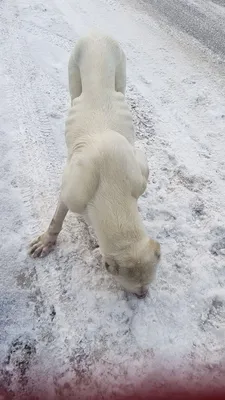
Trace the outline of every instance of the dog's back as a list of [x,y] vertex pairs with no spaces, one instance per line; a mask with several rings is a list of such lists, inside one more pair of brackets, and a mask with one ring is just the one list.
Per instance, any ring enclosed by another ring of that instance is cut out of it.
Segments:
[[88,92],[97,90],[99,92],[107,89],[115,90],[115,81],[117,68],[120,64],[125,62],[125,57],[123,52],[118,43],[110,37],[95,31],[86,36],[79,39],[71,55],[69,70],[72,65],[77,65],[79,69],[82,83],[82,92]]
[[84,141],[84,137],[89,137],[108,130],[112,130],[117,132],[126,137],[129,142],[133,144],[135,138],[131,114],[127,105],[124,97],[126,85],[126,61],[124,53],[118,42],[110,37],[98,32],[91,32],[88,36],[80,38],[72,51],[69,63],[69,85],[71,97],[71,109],[67,120],[66,129],[66,138],[68,149],[74,148],[80,146],[79,142]]

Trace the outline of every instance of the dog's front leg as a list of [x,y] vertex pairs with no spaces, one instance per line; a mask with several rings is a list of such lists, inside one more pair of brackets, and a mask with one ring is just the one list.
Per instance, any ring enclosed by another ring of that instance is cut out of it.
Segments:
[[61,198],[60,198],[54,215],[48,228],[47,231],[30,243],[29,253],[33,258],[39,257],[43,257],[47,255],[53,248],[56,242],[58,235],[62,228],[63,222],[65,218],[68,211],[68,209],[64,203],[62,202]]

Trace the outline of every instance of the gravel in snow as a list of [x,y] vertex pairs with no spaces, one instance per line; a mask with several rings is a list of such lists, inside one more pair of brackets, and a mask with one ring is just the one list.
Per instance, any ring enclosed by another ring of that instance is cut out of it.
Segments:
[[[84,391],[101,392],[102,397],[113,390],[121,393],[135,386],[135,380],[143,379],[152,371],[160,369],[162,379],[171,374],[175,380],[186,374],[193,382],[203,375],[215,386],[224,373],[225,343],[225,113],[223,61],[203,47],[195,40],[146,12],[140,3],[110,0],[53,0],[11,1],[1,0],[0,5],[1,56],[0,71],[0,111],[1,115],[0,138],[0,217],[1,221],[0,342],[1,377],[3,386],[13,392],[18,389],[25,392],[41,385],[48,390],[51,397],[59,398],[64,391],[69,399],[77,385]],[[137,146],[145,150],[149,159],[150,175],[148,189],[138,204],[150,236],[159,240],[162,246],[162,262],[148,298],[143,301],[126,295],[104,271],[93,233],[89,231],[81,219],[69,213],[55,251],[45,259],[33,260],[27,256],[27,246],[31,239],[47,227],[56,204],[66,152],[64,137],[64,125],[69,103],[67,76],[67,65],[70,51],[76,39],[93,27],[98,27],[119,40],[127,55],[128,73],[127,99],[132,110],[138,138]],[[220,6],[209,2],[211,8]]]

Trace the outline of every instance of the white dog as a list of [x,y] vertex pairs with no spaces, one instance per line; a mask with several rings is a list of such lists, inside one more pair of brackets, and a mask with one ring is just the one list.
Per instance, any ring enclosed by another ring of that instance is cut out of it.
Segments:
[[137,200],[142,195],[146,188],[149,172],[146,156],[140,151],[134,148],[135,135],[131,115],[125,100],[126,74],[126,61],[124,53],[117,42],[111,38],[97,33],[93,33],[88,36],[80,39],[76,45],[70,57],[68,70],[69,74],[69,86],[71,97],[71,107],[66,124],[66,142],[68,149],[68,157],[62,180],[61,193],[56,211],[47,231],[31,243],[30,254],[36,257],[47,255],[55,244],[68,210],[85,216],[94,229],[105,261],[105,266],[109,273],[113,274],[124,288],[140,297],[144,297],[147,293],[149,283],[152,281],[160,256],[160,244],[148,237],[138,211]]

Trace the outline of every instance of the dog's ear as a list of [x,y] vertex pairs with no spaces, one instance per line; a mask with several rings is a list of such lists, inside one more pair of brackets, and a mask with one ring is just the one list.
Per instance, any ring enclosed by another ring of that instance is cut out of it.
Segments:
[[106,261],[105,263],[105,267],[108,272],[113,275],[118,275],[119,273],[119,268],[118,264],[114,263],[113,265],[109,265]]

